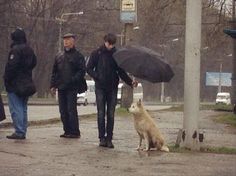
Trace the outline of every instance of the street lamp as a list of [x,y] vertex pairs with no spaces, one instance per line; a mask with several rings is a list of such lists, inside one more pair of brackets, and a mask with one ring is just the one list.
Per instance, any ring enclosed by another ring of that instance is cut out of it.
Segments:
[[[160,96],[161,103],[163,103],[165,98],[165,84],[163,81],[161,84],[161,98]],[[162,51],[161,56],[162,54],[163,59],[165,56],[164,48],[168,46],[164,44],[160,44],[159,46],[161,47]],[[171,42],[175,42],[179,41],[179,38],[174,38],[176,39],[172,39]]]
[[66,20],[62,18],[66,17],[64,16],[78,15],[82,15],[85,13],[82,11],[78,12],[70,13],[63,13],[60,18],[56,18],[57,21],[59,21],[59,32],[58,47],[58,52],[62,51],[61,50],[62,36],[62,26],[63,22],[66,22]]
[[222,65],[223,65],[221,60],[220,59],[220,64],[219,77],[219,82],[218,89],[218,93],[220,93],[222,88],[221,89],[222,85]]

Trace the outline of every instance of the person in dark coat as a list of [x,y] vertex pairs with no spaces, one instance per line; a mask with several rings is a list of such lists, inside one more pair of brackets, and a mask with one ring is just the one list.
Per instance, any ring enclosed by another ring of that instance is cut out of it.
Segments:
[[62,123],[63,123],[64,134],[60,135],[60,137],[69,138],[80,138],[79,121],[77,109],[77,93],[83,93],[86,89],[86,83],[84,79],[85,73],[86,72],[85,65],[85,61],[84,57],[75,47],[75,35],[70,33],[63,36],[64,46],[64,51],[57,54],[54,64],[52,72],[51,80],[51,84],[50,88],[52,93],[55,94],[56,88],[58,91],[59,109]]
[[[137,86],[137,82],[132,80],[126,73],[124,70],[118,67],[113,57],[113,54],[116,50],[115,46],[116,40],[116,36],[110,33],[104,36],[104,44],[97,49],[98,50],[93,51],[88,62],[87,67],[87,71],[90,76],[94,79],[95,83],[95,90],[97,106],[97,111],[98,129],[99,137],[100,141],[99,146],[103,147],[114,148],[112,141],[113,136],[114,120],[114,115],[115,109],[117,102],[117,94],[118,90],[119,78],[120,78],[127,84],[132,87]],[[107,123],[105,123],[105,117],[107,114]]]
[[[32,69],[36,66],[37,62],[36,57],[32,48],[27,44],[26,35],[23,29],[18,28],[11,34],[11,38],[13,42],[11,45],[11,49],[9,53],[8,60],[5,67],[4,80],[6,90],[8,94],[8,102],[11,115],[15,131],[12,135],[7,136],[8,139],[25,139],[26,137],[28,117],[27,116],[27,105],[28,99],[30,95],[36,91],[34,90],[28,89],[28,83],[33,85],[32,74]],[[22,95],[19,90],[27,90]]]
[[3,103],[2,98],[0,93],[0,121],[4,121],[2,120],[6,119],[6,117]]

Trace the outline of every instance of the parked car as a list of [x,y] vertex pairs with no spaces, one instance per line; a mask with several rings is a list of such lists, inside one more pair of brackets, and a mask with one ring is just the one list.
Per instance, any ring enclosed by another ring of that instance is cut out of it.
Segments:
[[77,104],[80,105],[81,105],[81,104],[85,106],[89,104],[93,104],[96,105],[95,89],[95,82],[92,80],[86,80],[86,81],[88,88],[86,92],[79,94],[77,94]]
[[223,104],[230,105],[231,103],[230,93],[226,92],[219,92],[221,93],[217,93],[216,100],[216,104]]
[[[133,89],[133,99],[134,101],[138,101],[139,99],[143,99],[143,88],[141,82],[140,84],[139,82],[137,87]],[[117,98],[117,102],[119,103],[121,102],[121,98],[122,92],[123,83],[119,83],[118,88]]]
[[79,105],[83,104],[84,106],[88,105],[88,100],[87,99],[86,92],[79,94],[77,94],[77,104]]

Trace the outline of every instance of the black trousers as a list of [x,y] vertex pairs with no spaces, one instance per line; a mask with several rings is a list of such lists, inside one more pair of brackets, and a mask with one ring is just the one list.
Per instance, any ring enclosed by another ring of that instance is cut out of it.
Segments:
[[[99,138],[101,139],[105,138],[109,140],[112,140],[113,135],[114,121],[114,117],[115,109],[117,102],[117,93],[118,89],[110,90],[100,89],[96,88],[95,93],[96,93],[97,111],[97,120],[98,126]],[[107,124],[105,120],[105,119],[105,115],[107,118]]]
[[59,90],[58,93],[59,105],[59,109],[61,117],[61,120],[63,124],[63,128],[66,135],[67,134],[80,135],[79,124],[79,122],[77,110],[77,91],[75,90]]

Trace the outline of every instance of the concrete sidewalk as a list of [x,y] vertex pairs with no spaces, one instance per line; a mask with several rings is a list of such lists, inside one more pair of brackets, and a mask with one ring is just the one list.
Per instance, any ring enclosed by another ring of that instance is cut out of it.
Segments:
[[[98,148],[97,127],[96,118],[82,118],[80,122],[80,127],[82,139],[63,139],[58,137],[63,132],[61,123],[37,127],[33,126],[28,129],[27,139],[23,141],[9,140],[4,137],[11,133],[13,129],[6,128],[0,129],[0,156],[1,160],[0,171],[0,176],[10,176],[14,175],[21,176],[100,176],[108,175],[117,176],[214,176],[218,175],[223,176],[235,176],[236,172],[236,155],[215,154],[205,153],[166,153],[154,151],[149,152],[137,151],[134,149],[137,147],[139,139],[135,132],[132,117],[115,117],[114,141],[115,149]],[[204,144],[214,146],[236,147],[236,131],[229,128],[225,125],[217,124],[212,121],[212,117],[216,113],[211,111],[201,111],[200,126],[205,132],[205,137]],[[182,128],[183,112],[152,112],[151,114],[154,118],[169,145],[175,142],[179,128]]]

